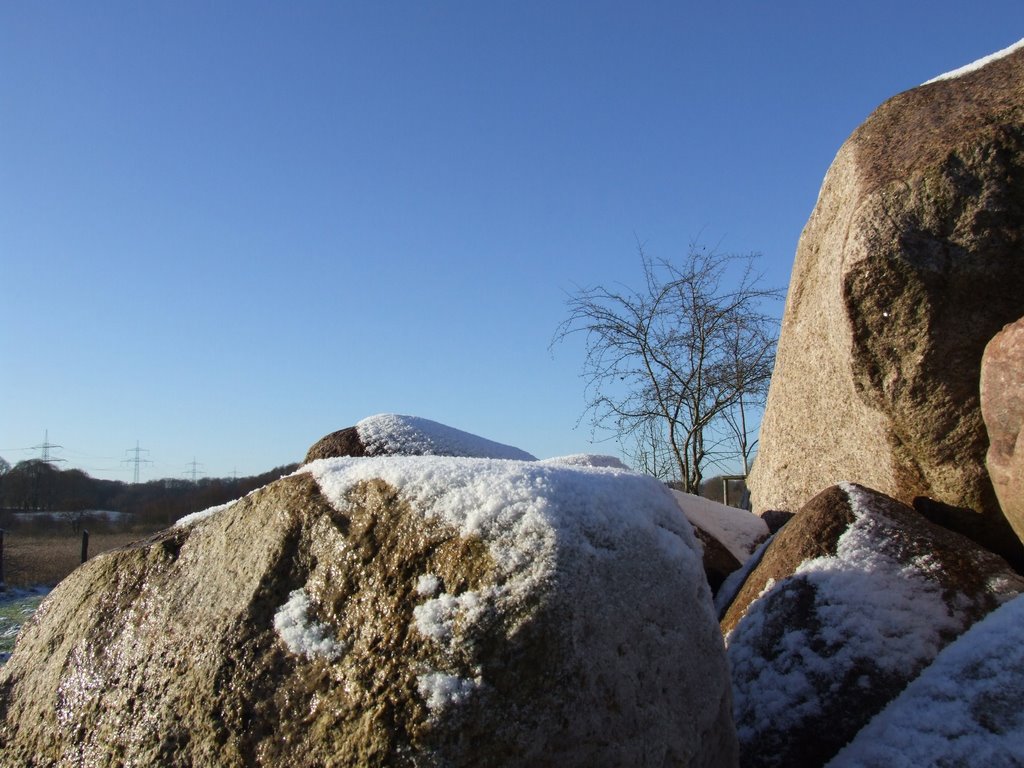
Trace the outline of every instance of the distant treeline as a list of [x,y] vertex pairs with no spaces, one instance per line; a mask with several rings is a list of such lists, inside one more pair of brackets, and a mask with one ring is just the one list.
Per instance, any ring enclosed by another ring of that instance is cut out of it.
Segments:
[[295,470],[299,464],[281,466],[260,475],[237,478],[205,478],[195,481],[180,479],[164,479],[135,484],[112,480],[97,479],[78,469],[62,470],[43,460],[35,459],[21,462],[11,467],[4,462],[0,463],[0,512],[55,511],[71,513],[86,510],[108,510],[131,514],[136,522],[142,525],[167,525],[187,514],[236,499]]

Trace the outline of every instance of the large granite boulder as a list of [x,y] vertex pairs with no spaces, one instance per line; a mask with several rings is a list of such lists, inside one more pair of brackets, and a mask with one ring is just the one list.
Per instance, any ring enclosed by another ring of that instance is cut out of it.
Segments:
[[1018,597],[992,612],[939,654],[935,661],[857,735],[829,764],[829,768],[893,768],[897,766],[940,766],[951,768],[979,766],[1012,768],[1024,764],[1024,646],[1019,639],[1024,620],[1024,597]]
[[775,369],[761,431],[758,459],[748,482],[755,510],[796,510],[819,489],[846,480],[870,486],[907,503],[921,495],[1001,521],[1003,534],[1008,532],[984,465],[988,443],[979,405],[978,389],[983,347],[1000,328],[1024,315],[1024,48],[1018,48],[969,71],[915,88],[886,101],[846,140],[826,176],[817,203],[799,243],[781,329]]
[[737,764],[726,656],[692,531],[667,490],[655,480],[615,469],[503,460],[400,456],[319,460],[231,505],[196,515],[154,538],[91,560],[60,584],[22,632],[11,659],[0,673],[0,746],[3,765],[430,766],[728,766]]
[[326,435],[311,446],[304,459],[303,464],[322,458],[400,455],[424,455],[523,460],[535,460],[534,456],[520,449],[493,441],[425,418],[395,414],[379,414],[362,420],[355,425]]
[[929,522],[903,503],[860,486],[848,484],[827,489],[809,502],[772,540],[723,619],[734,688],[734,710],[743,766],[752,768],[760,766],[815,767],[823,765],[935,658],[941,649],[1002,603],[1024,591],[1024,581],[1005,561],[965,538]]
[[985,350],[981,373],[981,406],[989,438],[987,457],[987,467],[1003,512],[1019,538],[1024,541],[1024,429],[1024,322],[1023,318],[1006,327],[990,341]]

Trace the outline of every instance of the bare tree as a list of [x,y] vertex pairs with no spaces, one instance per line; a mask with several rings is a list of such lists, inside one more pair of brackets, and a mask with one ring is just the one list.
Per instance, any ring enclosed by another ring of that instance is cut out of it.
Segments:
[[743,474],[749,474],[751,461],[757,445],[757,429],[749,414],[760,410],[765,402],[775,362],[775,343],[777,336],[777,324],[763,317],[750,318],[740,317],[735,319],[737,324],[731,331],[727,353],[734,378],[733,384],[736,392],[735,403],[723,411],[723,419],[735,441],[737,453],[741,461]]
[[671,454],[666,440],[664,419],[651,418],[640,422],[632,433],[618,435],[621,450],[629,462],[639,471],[665,481],[671,480],[677,473],[676,461]]
[[[762,403],[774,356],[776,321],[765,312],[765,303],[782,298],[780,290],[761,287],[762,277],[754,269],[757,256],[723,255],[693,245],[681,264],[652,260],[639,248],[645,283],[641,290],[610,290],[601,286],[579,290],[568,299],[569,315],[556,331],[553,345],[578,332],[587,337],[583,373],[586,383],[586,410],[595,426],[612,429],[621,441],[647,447],[652,436],[660,435],[685,491],[697,494],[706,463],[721,458],[722,430],[719,423],[737,424],[738,454],[748,460],[753,447],[749,439],[748,409]],[[640,459],[657,455],[648,451]]]

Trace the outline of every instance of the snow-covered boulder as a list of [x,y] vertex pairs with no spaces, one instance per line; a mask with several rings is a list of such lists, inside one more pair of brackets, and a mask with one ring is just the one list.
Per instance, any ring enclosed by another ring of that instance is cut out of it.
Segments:
[[317,441],[307,452],[304,463],[324,458],[399,455],[421,455],[526,460],[535,460],[534,456],[515,447],[503,444],[421,417],[392,414],[379,414],[362,420],[355,425],[329,434]]
[[713,591],[717,591],[719,587],[728,576],[742,567],[756,549],[769,535],[768,525],[760,518],[745,510],[729,506],[698,496],[671,489],[673,496],[694,528],[695,533],[703,548],[703,562],[706,576]]
[[921,766],[1013,768],[1024,764],[1024,645],[1021,641],[1021,629],[1024,625],[1024,597],[1018,597],[992,612],[939,654],[933,663],[859,733],[856,738],[829,763],[829,768],[917,768]]
[[748,511],[716,502],[702,497],[675,490],[670,490],[677,503],[693,526],[713,537],[725,547],[742,565],[769,535],[768,525],[760,518]]
[[733,680],[734,710],[743,766],[819,766],[825,763],[955,638],[1002,603],[1024,591],[1024,581],[1001,559],[961,536],[929,523],[912,509],[884,495],[854,484],[830,487],[810,501],[772,540],[723,620]]
[[22,633],[10,662],[0,671],[0,739],[5,764],[70,765],[364,766],[632,765],[733,766],[737,755],[726,657],[692,530],[665,488],[655,480],[620,470],[502,460],[397,456],[320,460],[240,501],[126,549],[95,557],[60,584]]
[[979,377],[984,346],[1004,325],[1024,316],[1024,205],[1021,200],[1024,154],[1024,47],[1018,46],[981,62],[958,77],[941,79],[894,96],[879,107],[846,141],[825,177],[817,203],[800,238],[779,337],[777,360],[761,428],[757,460],[748,481],[756,513],[768,509],[795,511],[821,489],[846,479],[861,483],[909,504],[919,495],[973,510],[984,524],[971,537],[1008,559],[1020,556],[1021,548],[1000,510],[985,465],[988,441],[979,403]]

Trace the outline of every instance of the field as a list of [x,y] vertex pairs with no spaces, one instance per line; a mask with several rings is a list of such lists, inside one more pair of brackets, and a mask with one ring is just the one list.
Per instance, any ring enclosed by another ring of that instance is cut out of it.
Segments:
[[[22,530],[6,531],[3,544],[3,568],[5,589],[0,592],[0,665],[8,659],[20,627],[33,613],[51,588],[80,565],[82,540],[80,534],[62,530],[40,530],[34,526]],[[89,557],[124,546],[149,535],[147,531],[108,530],[91,533],[89,539]]]
[[[3,549],[3,564],[4,582],[8,588],[25,588],[41,586],[52,587],[79,566],[81,553],[81,535],[66,531],[15,530],[6,532]],[[118,548],[148,536],[148,531],[111,531],[91,533],[89,539],[89,556],[92,557],[105,551]]]

